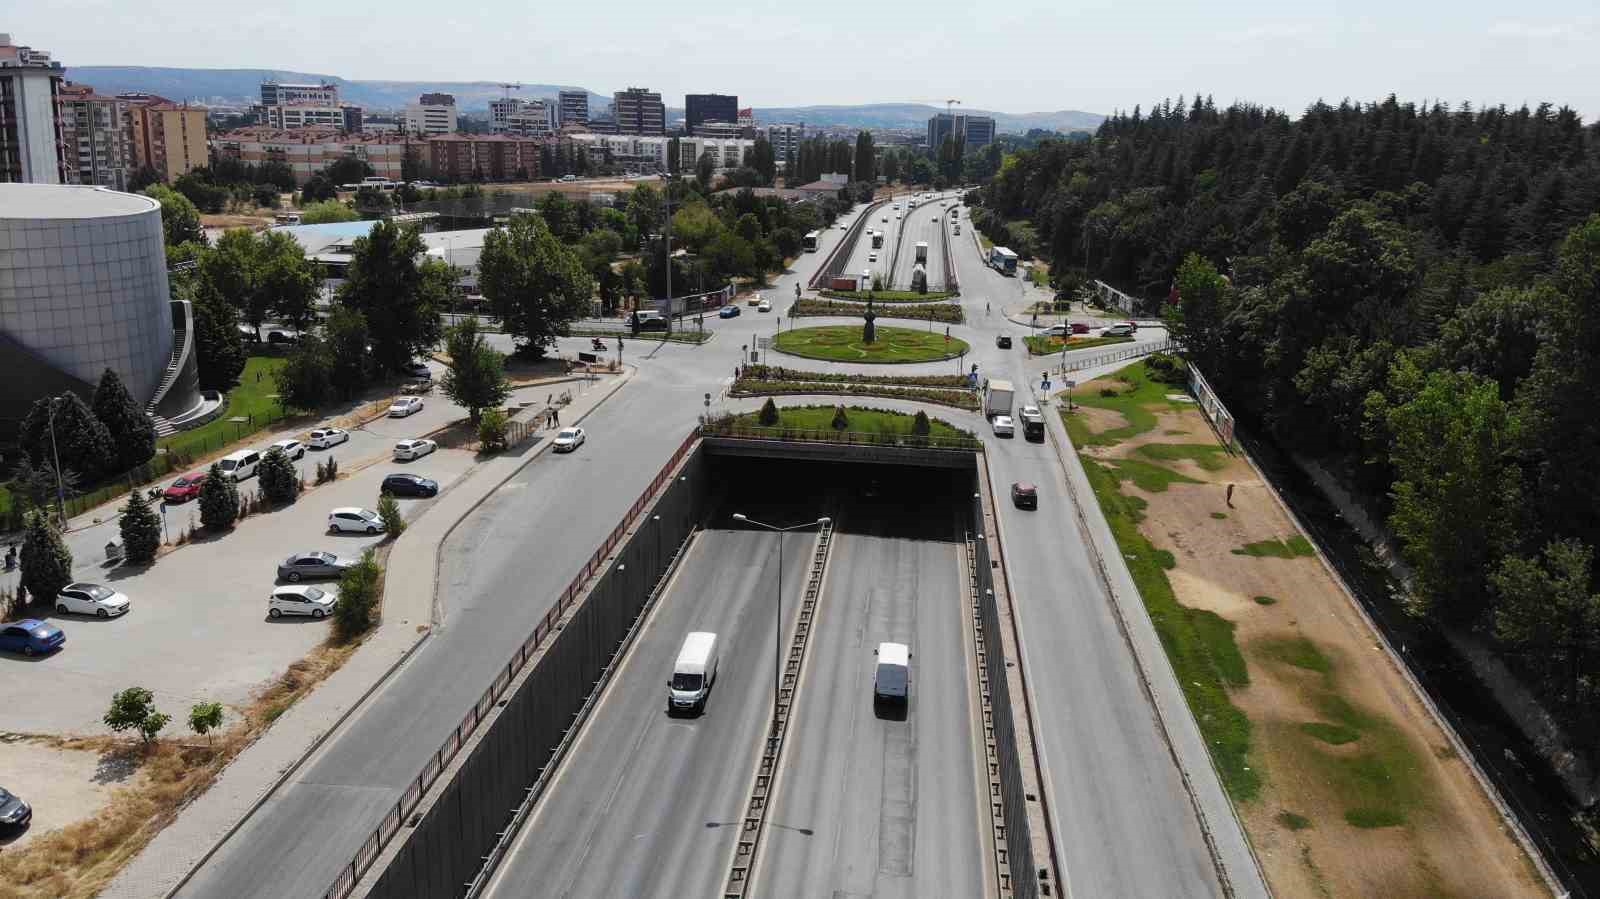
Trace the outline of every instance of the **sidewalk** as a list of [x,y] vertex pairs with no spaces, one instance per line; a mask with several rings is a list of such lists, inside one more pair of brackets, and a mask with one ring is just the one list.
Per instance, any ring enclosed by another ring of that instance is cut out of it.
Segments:
[[[240,753],[205,793],[194,800],[121,871],[101,895],[110,899],[144,899],[171,894],[335,731],[428,637],[436,620],[436,584],[439,548],[451,531],[491,494],[549,447],[557,430],[543,431],[518,450],[482,462],[457,486],[444,492],[433,508],[410,525],[393,546],[386,575],[382,622],[344,666],[279,718],[257,741]],[[626,368],[622,375],[604,379],[576,394],[566,410],[566,424],[577,424],[632,377],[638,369]]]

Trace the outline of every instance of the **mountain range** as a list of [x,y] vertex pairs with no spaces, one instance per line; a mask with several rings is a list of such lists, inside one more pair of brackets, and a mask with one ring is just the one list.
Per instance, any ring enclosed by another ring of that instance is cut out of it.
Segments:
[[[253,102],[260,96],[259,84],[265,80],[299,83],[337,83],[342,100],[372,109],[400,109],[426,91],[454,94],[459,109],[466,112],[485,111],[489,101],[506,95],[508,91],[498,82],[437,82],[346,79],[338,76],[285,70],[257,69],[219,69],[113,66],[69,66],[66,74],[72,81],[89,84],[104,95],[137,90],[179,100]],[[804,122],[811,127],[922,129],[931,116],[944,110],[931,105],[907,103],[881,103],[860,105],[824,105],[797,107],[755,107],[757,122]],[[1069,110],[1018,114],[962,108],[965,114],[994,116],[998,131],[1020,133],[1036,128],[1057,131],[1094,130],[1105,117],[1097,113]],[[523,83],[509,95],[525,98],[555,98],[561,89],[583,89],[567,85]],[[610,109],[611,97],[588,90],[591,114]],[[682,109],[668,107],[669,118]]]

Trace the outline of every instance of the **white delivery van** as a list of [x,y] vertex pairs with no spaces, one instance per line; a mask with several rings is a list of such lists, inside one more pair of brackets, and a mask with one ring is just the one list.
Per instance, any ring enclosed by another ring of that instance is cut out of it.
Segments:
[[261,453],[255,450],[241,450],[224,457],[217,462],[223,476],[237,482],[254,475],[261,461]]
[[668,714],[703,711],[709,691],[716,678],[719,657],[717,634],[708,632],[691,632],[685,638],[673,668],[672,678],[668,683],[669,691],[667,707]]
[[909,648],[904,644],[883,641],[876,650],[877,660],[874,682],[874,698],[875,702],[903,704],[907,703],[909,690]]

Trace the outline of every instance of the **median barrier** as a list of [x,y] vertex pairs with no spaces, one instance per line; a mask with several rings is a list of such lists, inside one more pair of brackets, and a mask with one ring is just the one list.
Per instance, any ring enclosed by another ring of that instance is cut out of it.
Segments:
[[859,237],[864,226],[869,223],[872,215],[889,200],[882,200],[870,204],[867,208],[846,231],[844,238],[835,245],[809,282],[810,289],[819,290],[828,286],[832,278],[841,274],[851,255],[851,251]]

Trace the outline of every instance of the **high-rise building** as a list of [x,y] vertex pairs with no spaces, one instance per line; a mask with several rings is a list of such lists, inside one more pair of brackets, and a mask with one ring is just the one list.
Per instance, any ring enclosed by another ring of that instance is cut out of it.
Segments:
[[62,140],[61,151],[64,183],[106,186],[115,190],[125,190],[134,163],[130,145],[131,127],[129,104],[121,99],[96,94],[91,86],[68,82],[58,89]]
[[928,120],[927,129],[928,146],[936,152],[946,138],[953,135],[964,141],[965,149],[969,150],[984,146],[992,142],[995,134],[995,120],[991,117],[944,113],[935,115]]
[[261,84],[261,106],[331,106],[336,107],[340,105],[338,85],[329,83],[313,84],[290,84],[273,81],[266,81]]
[[706,122],[714,122],[736,125],[739,113],[737,96],[714,94],[690,94],[685,96],[685,123],[688,134],[693,135],[699,134],[698,127]]
[[330,127],[358,133],[362,130],[362,107],[340,102],[337,84],[289,84],[270,81],[261,83],[261,103],[254,105],[254,110],[258,124],[281,130],[292,130],[310,127]]
[[118,94],[118,99],[128,102],[133,166],[137,168],[148,167],[156,171],[163,181],[170,182],[192,170],[209,164],[205,109],[176,103],[161,97],[142,93]]
[[783,164],[790,160],[798,153],[800,144],[805,138],[805,123],[781,123],[768,126],[766,130],[768,142],[772,145],[774,157],[778,163]]
[[570,125],[587,125],[589,117],[588,112],[588,90],[560,90],[559,95],[559,126],[564,127]]
[[420,96],[418,103],[408,104],[405,117],[407,130],[415,134],[448,134],[456,131],[458,122],[454,95],[442,93],[425,93]]
[[665,108],[659,93],[642,88],[629,87],[626,91],[615,92],[613,99],[613,113],[618,132],[622,134],[661,135],[665,133]]
[[24,46],[13,45],[9,34],[0,33],[0,182],[23,182],[59,184],[65,180],[61,144],[60,111],[56,95],[65,79],[62,64],[51,60],[49,53]]
[[521,112],[526,102],[519,98],[506,97],[506,98],[490,100],[489,104],[491,132],[498,133],[506,130],[507,122],[510,117]]

